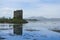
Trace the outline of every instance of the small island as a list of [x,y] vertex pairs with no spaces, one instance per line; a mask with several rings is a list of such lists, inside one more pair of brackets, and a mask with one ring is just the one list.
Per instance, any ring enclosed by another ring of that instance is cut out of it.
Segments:
[[7,18],[3,18],[5,17],[1,18],[0,19],[0,23],[29,23],[24,19],[23,18],[23,10],[18,10],[14,11],[14,13],[13,18],[8,18],[10,19]]

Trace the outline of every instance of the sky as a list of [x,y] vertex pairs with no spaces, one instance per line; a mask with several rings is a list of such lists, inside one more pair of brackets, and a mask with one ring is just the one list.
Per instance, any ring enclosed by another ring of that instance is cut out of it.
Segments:
[[21,10],[22,8],[23,12],[23,17],[26,18],[34,16],[38,17],[36,16],[41,16],[49,18],[60,18],[60,0],[0,0],[0,17],[4,17],[8,18],[11,17],[12,19],[13,15],[13,11],[16,10]]

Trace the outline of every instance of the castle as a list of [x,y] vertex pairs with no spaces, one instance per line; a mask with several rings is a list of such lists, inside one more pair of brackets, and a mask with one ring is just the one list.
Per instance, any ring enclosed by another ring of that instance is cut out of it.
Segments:
[[0,19],[0,23],[29,23],[24,19],[23,18],[23,10],[16,10],[15,12],[14,10],[14,15],[12,16],[15,16],[11,19]]
[[14,17],[12,18],[17,19],[23,19],[23,10],[17,10],[15,11],[14,12]]

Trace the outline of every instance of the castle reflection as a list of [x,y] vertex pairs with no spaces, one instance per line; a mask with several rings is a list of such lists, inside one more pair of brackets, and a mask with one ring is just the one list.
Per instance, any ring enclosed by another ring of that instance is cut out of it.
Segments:
[[20,24],[18,25],[13,25],[13,30],[14,34],[18,35],[22,35],[22,31],[23,27],[22,26],[24,25]]

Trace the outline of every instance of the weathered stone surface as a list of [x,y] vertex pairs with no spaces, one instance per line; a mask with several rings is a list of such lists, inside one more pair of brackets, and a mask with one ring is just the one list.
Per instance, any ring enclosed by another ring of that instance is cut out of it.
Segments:
[[14,18],[19,19],[23,19],[23,10],[18,10],[14,11]]

